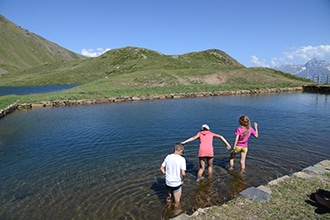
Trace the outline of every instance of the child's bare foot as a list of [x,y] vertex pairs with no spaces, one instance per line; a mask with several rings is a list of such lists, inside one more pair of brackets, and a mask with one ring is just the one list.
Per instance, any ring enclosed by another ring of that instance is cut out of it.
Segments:
[[202,181],[200,180],[204,180],[204,177],[200,176],[197,178],[197,182]]
[[170,206],[172,199],[171,197],[167,197],[166,201],[168,206],[169,204]]

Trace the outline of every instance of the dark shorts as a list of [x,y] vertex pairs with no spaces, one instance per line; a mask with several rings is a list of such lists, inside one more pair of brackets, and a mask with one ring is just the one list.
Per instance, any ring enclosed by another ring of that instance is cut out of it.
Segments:
[[209,160],[214,158],[215,157],[207,156],[206,156],[197,157],[200,159],[203,160]]
[[176,187],[172,187],[165,184],[167,190],[169,190],[175,192],[179,190],[182,186],[182,185]]

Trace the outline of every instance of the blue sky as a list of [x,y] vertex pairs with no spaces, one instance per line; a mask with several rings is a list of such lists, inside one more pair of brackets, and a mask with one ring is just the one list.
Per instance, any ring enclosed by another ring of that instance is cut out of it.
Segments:
[[131,46],[146,48],[168,55],[177,55],[210,49],[218,49],[222,50],[247,67],[258,66],[264,66],[271,67],[289,63],[304,64],[313,57],[330,62],[330,0],[166,0],[72,0],[0,0],[0,13],[12,22],[61,46],[74,52],[88,56],[96,56],[107,50]]

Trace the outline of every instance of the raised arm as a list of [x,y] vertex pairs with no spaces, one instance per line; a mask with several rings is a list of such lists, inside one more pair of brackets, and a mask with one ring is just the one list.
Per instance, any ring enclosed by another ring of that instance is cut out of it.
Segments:
[[181,144],[185,144],[189,142],[193,141],[199,138],[199,133],[198,133],[194,136],[189,138],[182,142],[181,143]]
[[257,122],[254,122],[254,125],[256,133],[254,136],[256,138],[258,138],[258,126]]
[[218,134],[214,134],[214,137],[220,139],[226,146],[226,150],[230,150],[231,148],[231,146],[228,142],[223,136]]

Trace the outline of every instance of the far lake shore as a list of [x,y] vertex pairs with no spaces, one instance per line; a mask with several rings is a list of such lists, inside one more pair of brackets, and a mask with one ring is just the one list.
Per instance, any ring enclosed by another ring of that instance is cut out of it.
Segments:
[[7,108],[0,110],[0,119],[13,112],[17,110],[24,109],[42,108],[51,107],[70,106],[81,105],[94,104],[117,103],[122,102],[145,101],[158,100],[171,99],[194,98],[198,98],[216,96],[242,95],[266,94],[286,92],[303,92],[303,87],[295,87],[291,88],[278,88],[254,90],[223,91],[207,92],[185,93],[171,94],[163,95],[141,96],[125,96],[104,98],[92,99],[70,100],[65,100],[45,101],[34,103],[27,103],[19,104],[15,103],[8,106]]

